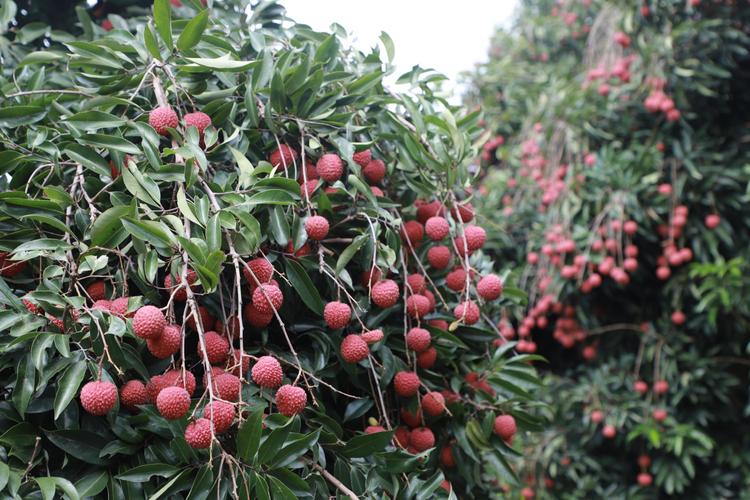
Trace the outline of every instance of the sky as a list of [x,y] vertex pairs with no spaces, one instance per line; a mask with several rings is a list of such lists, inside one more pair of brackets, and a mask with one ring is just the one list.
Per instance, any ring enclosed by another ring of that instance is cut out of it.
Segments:
[[387,32],[393,40],[395,47],[396,76],[408,71],[415,64],[442,72],[455,83],[460,72],[472,69],[477,62],[485,61],[491,36],[497,25],[508,25],[516,8],[517,0],[381,0],[374,1],[335,0],[280,0],[290,18],[308,25],[319,31],[327,31],[331,23],[337,22],[355,35],[354,42],[359,49],[367,49],[377,44],[381,30]]

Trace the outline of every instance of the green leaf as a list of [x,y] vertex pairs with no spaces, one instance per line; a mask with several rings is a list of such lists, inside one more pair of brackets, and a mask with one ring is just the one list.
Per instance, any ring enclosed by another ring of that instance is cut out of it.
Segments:
[[290,238],[290,229],[289,224],[282,208],[276,205],[269,210],[270,228],[276,242],[282,247],[286,245]]
[[173,49],[173,45],[171,19],[171,9],[169,0],[155,0],[153,6],[154,20],[158,32],[170,51]]
[[67,117],[63,120],[64,122],[71,123],[78,127],[85,129],[114,128],[118,127],[126,123],[126,120],[106,112],[91,110],[74,114],[74,115]]
[[166,225],[160,222],[139,220],[128,216],[121,221],[124,228],[132,235],[157,247],[163,248],[167,248],[176,244],[176,239]]
[[158,42],[152,28],[151,23],[149,23],[144,26],[144,43],[148,51],[152,57],[160,61],[162,57],[159,48]]
[[188,23],[179,37],[177,43],[177,47],[182,51],[189,50],[199,42],[208,22],[208,14],[206,10],[201,12]]
[[54,406],[54,417],[56,420],[67,407],[70,402],[77,394],[81,383],[86,373],[86,362],[79,361],[69,366],[65,371],[59,382],[55,397]]
[[176,198],[178,207],[181,213],[189,220],[194,223],[203,226],[195,215],[188,202],[182,185],[180,185]]
[[104,211],[95,221],[91,230],[91,242],[92,246],[108,248],[115,248],[127,238],[128,233],[122,225],[122,219],[131,212],[131,208],[126,205],[121,205],[112,207]]
[[13,392],[13,401],[18,412],[22,416],[25,414],[35,389],[35,378],[36,372],[33,361],[31,357],[31,352],[26,357],[22,358],[18,365],[16,376],[16,383]]
[[40,106],[16,105],[18,106],[8,106],[0,108],[0,127],[13,128],[20,126],[32,124],[41,120],[47,113],[47,109]]
[[106,445],[105,439],[97,433],[81,430],[61,430],[57,431],[45,431],[45,434],[52,443],[66,453],[80,460],[93,465],[106,465],[107,461],[103,460],[99,455],[100,450]]
[[275,500],[279,499],[290,500],[297,500],[298,497],[280,480],[273,476],[267,476],[269,481],[273,498]]
[[161,463],[152,463],[134,467],[121,474],[117,475],[116,478],[124,481],[140,483],[150,480],[154,476],[165,478],[169,478],[181,470],[177,466]]
[[160,206],[160,191],[158,186],[152,178],[144,176],[131,160],[123,169],[122,174],[123,181],[129,192],[145,203],[158,207]]
[[38,483],[43,500],[52,500],[54,496],[55,490],[55,482],[53,478],[49,477],[37,477],[33,479]]
[[240,458],[246,462],[251,462],[258,450],[262,431],[263,408],[259,408],[253,412],[247,420],[243,423],[238,432],[237,437],[237,452]]
[[383,450],[388,446],[392,439],[393,435],[393,431],[378,432],[378,433],[358,435],[353,438],[341,449],[341,454],[347,458],[366,457]]
[[142,153],[140,149],[131,142],[121,137],[111,135],[99,134],[86,134],[79,138],[79,142],[89,145],[111,149],[134,155],[138,155]]
[[285,467],[293,462],[306,453],[316,445],[320,436],[321,429],[317,430],[309,434],[301,436],[288,442],[283,448],[281,448],[270,465],[271,468]]
[[102,176],[110,176],[111,174],[110,168],[106,160],[94,150],[80,144],[70,143],[65,147],[64,152],[70,159],[78,163]]
[[286,259],[285,262],[286,273],[287,277],[291,283],[292,287],[300,297],[307,307],[318,315],[322,315],[324,304],[318,290],[301,264],[291,259]]
[[359,249],[363,246],[366,241],[370,238],[370,234],[363,234],[356,237],[344,250],[339,257],[336,264],[336,274],[340,273],[351,260]]
[[241,72],[251,67],[254,63],[254,61],[242,61],[232,60],[229,54],[226,54],[217,58],[185,58],[186,60],[194,63],[200,66],[220,71]]
[[266,465],[271,462],[284,444],[289,434],[291,427],[289,424],[293,419],[289,419],[287,423],[280,427],[272,431],[260,447],[258,454],[258,463],[261,465]]

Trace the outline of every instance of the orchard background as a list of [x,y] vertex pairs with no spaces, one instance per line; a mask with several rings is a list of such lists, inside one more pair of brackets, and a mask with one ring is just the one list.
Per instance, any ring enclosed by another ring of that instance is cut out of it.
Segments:
[[356,50],[341,25],[321,33],[286,19],[282,4],[233,0],[109,0],[102,2],[0,0],[0,494],[5,498],[447,498],[742,498],[750,494],[747,278],[750,172],[747,129],[750,7],[743,2],[657,1],[522,1],[515,22],[492,39],[488,61],[468,76],[472,86],[459,106],[445,99],[453,85],[437,72],[418,68],[395,75],[393,42],[385,32],[371,51]]

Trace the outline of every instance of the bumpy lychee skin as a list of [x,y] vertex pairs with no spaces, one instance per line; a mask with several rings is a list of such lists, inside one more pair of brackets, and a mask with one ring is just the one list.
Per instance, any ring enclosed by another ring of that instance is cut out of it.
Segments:
[[182,337],[180,327],[177,325],[166,325],[162,331],[161,336],[154,338],[150,338],[146,340],[148,351],[155,357],[159,359],[166,359],[180,350]]
[[349,322],[351,318],[351,310],[350,306],[342,302],[334,301],[326,304],[323,315],[325,323],[327,324],[329,328],[336,329],[344,328]]
[[444,218],[439,216],[433,216],[428,219],[425,224],[425,231],[428,237],[433,241],[440,241],[448,235],[450,229],[448,221]]
[[205,418],[199,418],[187,425],[185,430],[184,437],[188,445],[195,449],[205,449],[210,447],[212,441],[211,422]]
[[417,220],[424,224],[431,217],[444,215],[445,211],[445,207],[440,201],[436,200],[428,203],[423,200],[417,200],[415,204],[417,207]]
[[305,221],[305,230],[309,238],[315,241],[323,240],[327,235],[329,231],[329,221],[324,217],[316,215],[307,218]]
[[322,156],[316,164],[316,170],[321,179],[329,183],[333,183],[339,179],[343,173],[344,168],[342,159],[336,154],[329,153]]
[[471,203],[466,202],[453,207],[451,213],[454,219],[460,219],[462,223],[467,223],[473,220],[474,214],[474,208]]
[[[182,282],[181,276],[179,276],[173,281],[172,275],[166,275],[164,281],[164,286],[170,294],[174,293],[174,301],[185,302],[187,299],[187,291],[185,286],[180,286]],[[187,278],[188,286],[192,285],[197,279],[197,273],[191,269],[187,273]]]
[[415,408],[417,409],[413,412],[406,408],[402,408],[400,412],[401,417],[402,421],[412,428],[421,426],[422,420],[422,412],[420,408]]
[[104,281],[99,280],[94,282],[90,284],[86,287],[86,291],[92,301],[94,301],[106,299],[106,289]]
[[147,305],[138,309],[135,314],[132,321],[132,327],[135,334],[144,339],[151,339],[159,337],[167,323],[164,315],[159,308],[152,305]]
[[438,245],[430,248],[427,253],[427,259],[431,267],[440,270],[447,268],[450,264],[452,257],[451,250],[446,246],[442,245]]
[[275,149],[269,156],[269,162],[272,166],[281,168],[285,170],[291,166],[293,166],[298,157],[298,152],[285,144],[281,144],[279,148]]
[[430,347],[422,352],[417,356],[417,367],[424,369],[429,369],[433,367],[437,359],[437,351],[434,347]]
[[234,420],[235,414],[235,409],[233,404],[223,401],[215,400],[204,407],[203,413],[203,417],[214,423],[214,432],[217,434],[221,434],[227,431],[231,426]]
[[372,300],[379,308],[387,308],[395,305],[399,297],[399,289],[398,285],[395,281],[388,279],[378,281],[372,287],[371,294]]
[[[247,262],[247,265],[260,283],[267,283],[271,281],[274,271],[273,265],[264,257],[258,257]],[[255,287],[256,283],[247,267],[243,267],[243,273],[246,279],[251,286],[251,287]]]
[[431,306],[430,301],[425,295],[415,294],[408,297],[406,301],[406,310],[408,315],[413,318],[416,319],[422,318],[430,312]]
[[168,128],[177,128],[179,122],[178,117],[174,110],[169,107],[157,107],[150,112],[149,117],[149,123],[159,135],[168,135]]
[[193,126],[197,128],[200,135],[203,135],[204,130],[211,125],[211,118],[205,113],[199,111],[197,112],[189,113],[184,116],[183,121],[186,127]]
[[385,432],[385,428],[381,426],[377,425],[375,426],[369,426],[364,429],[365,434],[372,434],[381,432]]
[[463,268],[458,268],[448,273],[445,279],[447,287],[452,290],[456,292],[460,292],[464,290],[466,286],[466,272]]
[[123,317],[127,315],[128,309],[128,305],[129,297],[121,297],[114,299],[111,303],[110,308],[110,312],[118,316],[122,316]]
[[371,345],[381,341],[384,337],[383,331],[379,329],[374,329],[376,330],[371,330],[361,333],[360,336],[368,345]]
[[[227,358],[230,348],[229,343],[226,338],[213,331],[204,332],[204,340],[207,358],[211,364],[216,364],[224,362]],[[199,342],[198,347],[198,355],[202,358],[203,356],[201,344]]]
[[169,382],[165,379],[163,375],[154,375],[148,382],[145,387],[147,395],[147,401],[152,404],[156,404],[156,399],[161,390],[169,386]]
[[393,439],[396,445],[402,448],[406,449],[410,444],[410,430],[405,427],[399,427],[395,430]]
[[352,364],[355,364],[360,362],[367,358],[369,354],[369,348],[367,343],[360,335],[354,334],[349,334],[341,341],[340,351],[341,355],[345,362]]
[[164,374],[162,379],[166,386],[172,386],[184,388],[192,398],[196,388],[196,379],[192,372],[186,370],[183,376],[183,371],[180,369],[174,369],[168,371]]
[[[198,306],[198,313],[203,331],[209,331],[214,323],[215,323],[215,319],[207,308],[203,306]],[[194,314],[190,314],[185,324],[194,331],[197,331],[195,319],[193,315]]]
[[445,410],[445,400],[443,396],[440,392],[433,391],[426,394],[422,397],[422,408],[427,415],[434,417],[441,415]]
[[430,347],[431,341],[431,336],[429,331],[416,327],[409,330],[406,335],[406,342],[409,349],[418,353],[421,353],[425,351]]
[[266,314],[270,314],[277,310],[282,306],[284,297],[280,289],[276,285],[264,283],[255,289],[252,296],[253,304],[259,312]]
[[372,160],[372,154],[371,150],[367,149],[353,154],[353,158],[354,162],[358,164],[359,166],[364,167]]
[[493,429],[495,434],[507,442],[511,442],[517,430],[515,419],[510,415],[500,415],[495,418]]
[[413,372],[401,371],[396,374],[394,378],[394,387],[397,394],[402,397],[411,397],[417,394],[420,386],[420,380],[417,374]]
[[260,387],[272,389],[278,388],[282,384],[283,376],[283,371],[279,362],[271,356],[261,356],[251,370],[251,374],[253,381]]
[[411,274],[407,277],[407,283],[408,287],[412,293],[422,293],[425,289],[426,285],[426,281],[424,276],[420,274],[415,273]]
[[254,304],[250,303],[243,308],[243,315],[245,319],[249,324],[251,326],[255,328],[264,328],[270,324],[274,317],[273,313],[262,313],[258,311]]
[[454,310],[454,315],[457,320],[461,320],[467,325],[472,325],[478,322],[480,317],[480,311],[477,305],[472,301],[466,301],[458,304]]
[[277,407],[280,413],[288,417],[290,417],[300,413],[304,410],[307,402],[307,397],[303,388],[287,384],[282,386],[277,390],[275,398]]
[[27,261],[12,261],[8,259],[9,255],[7,252],[0,252],[0,276],[7,277],[13,277],[21,273],[27,266]]
[[112,302],[108,300],[104,299],[95,301],[91,308],[93,309],[97,309],[111,312],[112,308]]
[[186,389],[179,387],[172,386],[164,388],[160,391],[156,399],[156,403],[157,409],[162,416],[169,420],[177,420],[183,417],[188,411],[190,407],[190,395]]
[[[22,302],[25,308],[31,313],[37,315],[43,314],[43,310],[36,304],[27,299],[22,299]],[[95,302],[94,307],[96,304]],[[108,302],[110,301],[105,301]]]
[[419,427],[412,430],[410,434],[410,445],[419,452],[422,452],[435,446],[435,437],[433,433],[429,428],[423,427]]
[[241,382],[238,377],[230,373],[222,373],[213,379],[215,391],[219,398],[229,401],[238,401],[241,389]]
[[92,415],[101,416],[105,415],[114,408],[118,399],[118,392],[116,387],[113,383],[104,381],[91,381],[84,385],[80,393],[80,398],[81,404],[86,411]]
[[385,164],[382,160],[378,159],[374,159],[369,162],[364,168],[362,172],[365,178],[368,182],[372,184],[376,184],[382,181],[386,174],[386,168]]
[[416,249],[420,244],[424,236],[424,229],[421,223],[414,220],[410,220],[403,224],[401,228],[401,235],[403,242],[407,244]]
[[502,281],[496,274],[489,274],[480,279],[477,285],[477,292],[479,296],[486,300],[496,300],[502,295],[503,285]]
[[122,406],[131,411],[137,410],[137,405],[142,405],[147,403],[148,398],[145,385],[140,380],[129,380],[120,387],[119,395]]
[[440,457],[440,461],[443,466],[447,468],[452,468],[456,466],[455,458],[452,451],[452,447],[450,445],[445,447],[441,450]]

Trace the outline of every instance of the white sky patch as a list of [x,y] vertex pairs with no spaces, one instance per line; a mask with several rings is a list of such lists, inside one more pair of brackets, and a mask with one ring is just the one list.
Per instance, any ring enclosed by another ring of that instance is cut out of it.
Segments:
[[396,77],[411,69],[415,65],[433,69],[446,75],[452,82],[444,85],[444,89],[460,94],[461,88],[458,84],[458,75],[463,71],[469,71],[478,63],[486,61],[491,36],[497,26],[508,26],[517,5],[517,0],[463,0],[458,2],[445,0],[382,0],[376,1],[328,0],[280,0],[281,4],[287,8],[287,15],[295,21],[310,25],[316,31],[329,31],[330,24],[337,22],[347,29],[355,46],[365,51],[377,44],[381,31],[387,32],[393,40],[395,48]]

